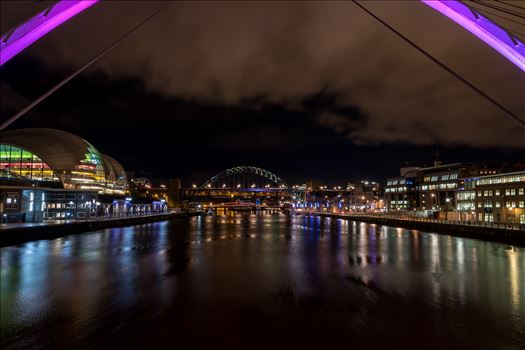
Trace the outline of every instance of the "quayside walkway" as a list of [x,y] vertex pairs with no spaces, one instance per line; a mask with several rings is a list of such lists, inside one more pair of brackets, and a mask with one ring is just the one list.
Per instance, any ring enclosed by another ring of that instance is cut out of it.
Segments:
[[514,245],[525,246],[525,226],[522,224],[511,224],[476,222],[466,222],[409,216],[381,214],[343,214],[314,212],[308,215],[313,215],[346,219],[353,221],[363,222],[410,229],[414,229],[429,232],[442,233],[457,236],[487,240],[512,244]]
[[101,229],[126,226],[137,225],[158,221],[168,220],[193,216],[200,215],[200,212],[168,212],[166,213],[151,214],[136,216],[132,216],[116,218],[100,218],[88,220],[58,221],[39,223],[18,223],[2,224],[0,232],[0,247],[23,243],[28,241],[44,239],[51,239],[70,234],[77,234]]

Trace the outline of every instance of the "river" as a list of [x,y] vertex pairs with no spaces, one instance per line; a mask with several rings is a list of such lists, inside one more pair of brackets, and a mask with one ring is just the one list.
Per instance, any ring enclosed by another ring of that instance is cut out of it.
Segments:
[[267,348],[299,347],[328,349],[332,346],[384,348],[467,349],[525,349],[525,249],[502,244],[337,219],[243,213],[237,215],[196,217],[100,231],[1,248],[1,348],[95,349],[138,348]]

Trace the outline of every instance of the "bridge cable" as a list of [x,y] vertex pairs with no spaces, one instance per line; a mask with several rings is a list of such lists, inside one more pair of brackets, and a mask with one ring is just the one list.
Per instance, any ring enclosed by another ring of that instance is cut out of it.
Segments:
[[[469,4],[468,6],[474,9],[481,14],[486,16],[490,18],[492,16],[494,16],[502,19],[509,22],[523,26],[525,25],[525,22],[523,23],[516,20],[496,13],[491,10],[489,10],[482,8],[478,8],[477,5]],[[503,29],[507,29],[509,28],[505,28]]]
[[525,22],[520,22],[520,20],[516,19],[513,18],[504,14],[498,13],[494,10],[478,7],[479,6],[475,3],[469,3],[467,6],[484,15],[488,15],[489,16],[491,15],[513,23],[519,25],[523,27],[525,24]]
[[[478,7],[471,5],[468,6],[474,9],[480,14],[491,20],[495,23],[497,23],[492,17],[497,17],[510,22],[517,24],[521,26],[524,26],[525,24],[506,17],[504,16],[499,15],[493,12],[489,11],[485,9],[479,9]],[[510,24],[504,25],[499,24],[500,27],[510,33],[514,34],[515,36],[525,38],[525,31],[523,32],[518,32],[517,30],[511,29],[509,28]]]
[[524,7],[517,5],[514,4],[506,1],[499,0],[495,0],[495,1],[506,5],[509,6],[520,9],[520,10],[525,11],[525,7]]
[[515,16],[521,19],[525,19],[525,15],[522,14],[517,12],[506,9],[502,7],[487,3],[476,0],[469,0],[470,2],[484,6],[502,12]]
[[135,31],[144,25],[156,15],[169,5],[172,3],[168,1],[150,15],[129,30],[108,46],[102,50],[80,68],[65,78],[61,81],[28,105],[23,109],[7,120],[0,125],[0,131],[2,131],[11,124],[31,110],[43,101],[48,97],[82,72],[110,51],[124,40]]
[[440,61],[394,28],[373,13],[365,7],[360,4],[357,0],[352,0],[352,2],[397,35],[421,53],[462,82],[501,110],[510,118],[512,119],[525,129],[525,121],[520,118],[511,111],[488,95],[481,90],[470,82],[457,73],[445,64]]
[[494,9],[503,13],[506,13],[520,18],[525,19],[525,13],[523,13],[517,10],[507,8],[507,7],[499,5],[498,3],[486,1],[476,0],[467,0],[473,3],[476,3],[480,5]]

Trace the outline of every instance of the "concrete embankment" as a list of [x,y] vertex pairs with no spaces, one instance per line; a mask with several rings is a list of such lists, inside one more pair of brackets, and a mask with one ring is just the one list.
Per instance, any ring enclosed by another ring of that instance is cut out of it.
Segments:
[[0,247],[18,244],[34,240],[49,239],[57,238],[66,235],[83,233],[102,229],[136,225],[159,221],[170,220],[180,218],[186,218],[192,216],[200,215],[200,213],[167,213],[165,214],[107,219],[103,220],[75,221],[66,223],[54,224],[47,224],[35,226],[24,226],[8,228],[2,228],[0,234]]
[[447,223],[435,221],[419,221],[415,220],[399,219],[388,217],[360,215],[331,214],[327,213],[317,213],[312,215],[345,219],[352,221],[362,222],[394,227],[398,227],[434,233],[448,234],[448,235],[471,238],[504,243],[520,246],[525,246],[525,231],[500,227],[493,227]]

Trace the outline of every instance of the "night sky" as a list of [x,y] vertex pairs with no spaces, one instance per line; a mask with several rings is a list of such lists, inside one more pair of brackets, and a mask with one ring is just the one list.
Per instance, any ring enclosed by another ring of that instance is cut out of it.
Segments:
[[[398,174],[398,167],[405,165],[431,165],[437,148],[443,162],[497,162],[525,160],[525,132],[514,122],[365,14],[352,3],[299,3],[184,2],[172,4],[98,62],[9,128],[48,127],[69,131],[86,139],[102,152],[113,156],[128,170],[145,173],[153,177],[180,177],[188,181],[202,181],[220,170],[237,165],[256,165],[272,171],[291,184],[317,179],[331,183],[367,178],[381,180]],[[116,1],[100,3],[49,34],[1,68],[1,119],[5,120],[77,68],[126,31],[160,6],[162,2]],[[418,2],[377,2],[365,5],[521,117],[525,119],[525,74],[469,33]],[[46,6],[33,1],[1,2],[1,33]]]

